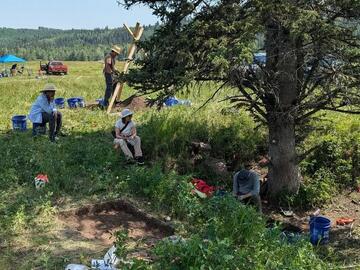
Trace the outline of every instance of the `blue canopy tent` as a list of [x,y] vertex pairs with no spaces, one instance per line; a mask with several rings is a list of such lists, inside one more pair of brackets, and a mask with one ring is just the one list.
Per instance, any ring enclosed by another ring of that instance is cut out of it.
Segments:
[[13,55],[4,55],[0,57],[0,63],[4,63],[4,71],[5,69],[5,63],[22,63],[27,61],[23,59],[15,56]]
[[15,56],[13,55],[4,55],[0,57],[0,63],[14,63],[25,62],[27,61],[23,59]]

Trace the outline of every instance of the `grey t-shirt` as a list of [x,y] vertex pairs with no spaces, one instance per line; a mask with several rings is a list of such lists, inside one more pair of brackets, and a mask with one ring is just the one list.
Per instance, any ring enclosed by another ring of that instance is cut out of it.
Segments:
[[244,169],[239,171],[234,175],[233,182],[233,191],[234,195],[244,195],[250,193],[254,196],[255,196],[259,195],[260,191],[260,182],[258,174],[256,172],[249,170]]

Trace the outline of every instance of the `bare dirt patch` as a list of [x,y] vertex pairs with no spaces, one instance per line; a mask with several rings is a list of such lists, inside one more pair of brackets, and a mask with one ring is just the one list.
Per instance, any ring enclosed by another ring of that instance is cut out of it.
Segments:
[[64,227],[63,234],[65,238],[69,238],[75,241],[92,241],[100,247],[109,247],[114,243],[115,239],[114,233],[119,230],[126,229],[129,237],[128,242],[129,246],[133,249],[135,254],[140,253],[146,257],[146,250],[152,247],[158,241],[168,236],[174,234],[174,229],[168,224],[159,220],[137,208],[127,201],[122,200],[108,202],[85,206],[78,209],[71,210],[60,213],[59,218]]

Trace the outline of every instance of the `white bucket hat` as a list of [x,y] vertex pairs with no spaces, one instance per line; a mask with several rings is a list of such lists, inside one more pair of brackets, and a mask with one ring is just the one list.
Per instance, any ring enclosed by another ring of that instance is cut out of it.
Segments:
[[120,116],[122,117],[120,118],[124,118],[128,116],[133,115],[133,112],[126,108],[127,109],[125,109],[122,111]]

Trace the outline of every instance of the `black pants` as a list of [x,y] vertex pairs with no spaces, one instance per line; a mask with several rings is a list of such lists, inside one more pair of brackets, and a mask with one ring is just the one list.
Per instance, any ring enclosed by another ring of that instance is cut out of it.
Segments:
[[243,203],[245,204],[254,206],[257,210],[258,212],[262,213],[262,206],[261,199],[259,195],[255,196],[252,196],[242,200]]
[[49,114],[44,112],[43,114],[42,112],[42,125],[46,125],[46,123],[49,123],[49,136],[51,141],[55,140],[55,136],[59,133],[62,125],[62,115],[58,110],[56,113],[56,118],[54,113]]
[[115,88],[115,84],[114,86],[113,83],[112,75],[108,73],[104,73],[105,77],[106,87],[104,98],[104,106],[108,106],[109,104],[109,100],[111,96],[114,92]]

